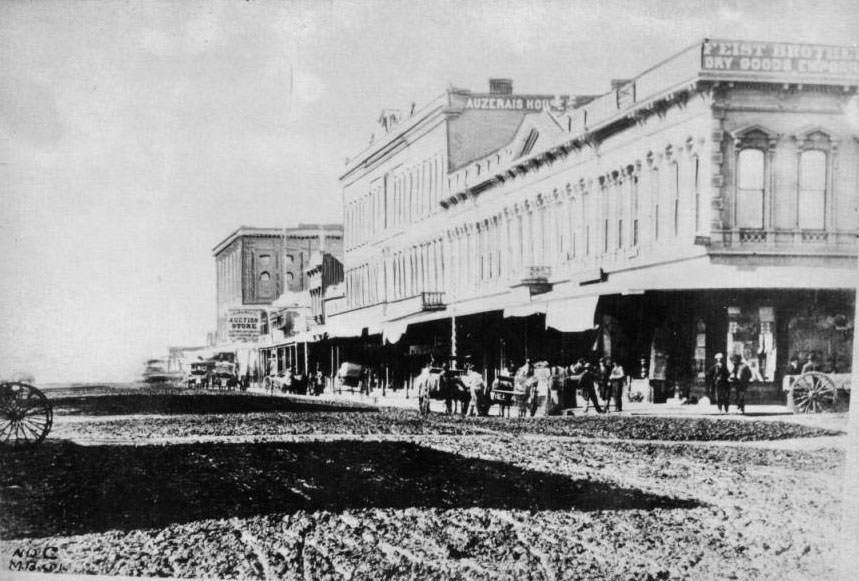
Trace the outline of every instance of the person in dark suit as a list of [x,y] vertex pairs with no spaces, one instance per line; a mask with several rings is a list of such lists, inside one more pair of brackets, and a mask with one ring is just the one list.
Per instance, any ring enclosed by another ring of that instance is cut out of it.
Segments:
[[735,400],[739,412],[744,414],[745,408],[745,392],[752,377],[752,373],[748,365],[743,361],[743,357],[739,354],[735,354],[732,358],[733,366],[729,381],[735,393]]
[[720,412],[724,409],[725,414],[728,412],[730,389],[729,377],[730,375],[724,363],[724,356],[719,352],[715,357],[714,365],[708,370],[706,379],[707,379],[708,394],[712,402],[716,403]]
[[596,377],[591,363],[586,363],[582,374],[579,381],[579,385],[586,402],[586,410],[589,405],[589,402],[592,402],[598,414],[604,413],[604,411],[601,407],[598,400],[595,387]]

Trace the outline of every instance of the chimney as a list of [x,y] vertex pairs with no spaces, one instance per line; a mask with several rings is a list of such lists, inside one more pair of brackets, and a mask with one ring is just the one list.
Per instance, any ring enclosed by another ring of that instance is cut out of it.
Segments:
[[507,79],[491,78],[489,81],[489,86],[490,94],[497,95],[513,95],[513,79]]
[[632,79],[612,79],[610,82],[612,90],[617,90],[624,86],[632,81]]

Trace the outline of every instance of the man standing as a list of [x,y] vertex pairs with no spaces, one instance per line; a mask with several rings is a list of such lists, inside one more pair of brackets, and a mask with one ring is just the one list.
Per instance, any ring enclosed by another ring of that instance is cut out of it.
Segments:
[[623,367],[616,361],[611,361],[611,370],[609,378],[610,384],[610,389],[609,396],[614,398],[617,411],[622,411],[622,400],[623,390],[626,383],[626,376]]
[[531,399],[531,408],[530,412],[532,417],[543,417],[547,415],[549,393],[551,381],[551,373],[547,361],[541,361],[535,365],[534,374],[534,384],[532,388]]
[[463,379],[463,382],[468,390],[470,397],[466,411],[466,416],[478,415],[478,412],[480,399],[483,395],[485,384],[482,375],[474,371],[474,364],[469,362],[465,364],[466,373]]
[[586,363],[582,374],[580,378],[579,385],[586,402],[586,411],[589,406],[589,402],[592,402],[598,414],[604,413],[604,411],[601,407],[598,400],[595,388],[595,375],[593,371],[593,367],[591,363]]
[[716,403],[720,412],[724,409],[726,414],[728,410],[730,389],[729,380],[729,373],[724,363],[724,358],[722,353],[716,353],[714,365],[707,371],[707,380],[708,394],[712,402]]
[[733,368],[731,373],[730,382],[733,386],[735,391],[736,404],[740,413],[744,414],[745,400],[745,392],[752,377],[751,371],[748,365],[743,361],[743,357],[739,353],[732,356]]

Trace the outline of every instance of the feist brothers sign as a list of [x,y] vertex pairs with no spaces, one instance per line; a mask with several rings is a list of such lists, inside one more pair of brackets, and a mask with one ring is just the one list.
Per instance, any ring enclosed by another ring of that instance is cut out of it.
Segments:
[[854,47],[766,42],[745,42],[713,40],[703,42],[702,51],[702,69],[708,71],[731,71],[777,73],[796,75],[819,75],[859,77],[859,49]]
[[227,317],[227,325],[228,339],[231,341],[254,341],[259,338],[261,317],[261,311],[256,309],[229,309]]

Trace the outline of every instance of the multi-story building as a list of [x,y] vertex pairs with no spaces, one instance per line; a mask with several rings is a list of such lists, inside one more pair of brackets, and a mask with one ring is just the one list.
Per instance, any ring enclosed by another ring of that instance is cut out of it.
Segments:
[[[548,106],[533,115],[520,114],[505,132],[489,121],[472,123],[465,132],[450,131],[458,117],[448,95],[353,161],[344,175],[346,297],[342,315],[354,314],[343,333],[380,332],[407,353],[440,348],[472,356],[490,370],[529,355],[565,364],[580,356],[606,355],[619,359],[631,373],[642,371],[657,382],[695,387],[715,352],[742,355],[755,372],[754,393],[777,397],[780,372],[791,356],[812,354],[821,365],[848,370],[854,305],[859,164],[857,97],[859,51],[853,47],[708,40],[695,45],[631,80],[615,83],[611,91],[585,103],[572,101],[563,114]],[[482,96],[470,103],[498,105],[492,97]],[[437,158],[448,171],[439,176],[433,172]]]
[[[407,114],[396,111],[385,111],[379,119],[385,134],[352,159],[340,179],[343,190],[345,251],[344,255],[345,295],[343,300],[329,301],[329,330],[334,337],[358,337],[364,332],[374,335],[382,332],[388,341],[399,339],[408,318],[443,310],[448,273],[445,269],[444,209],[440,203],[449,196],[447,175],[509,142],[527,114],[558,104],[552,97],[513,94],[511,81],[493,78],[489,93],[479,94],[452,88],[418,111],[414,108]],[[361,344],[362,358],[377,358],[365,350],[366,341]]]
[[[302,293],[308,290],[306,270],[314,253],[324,251],[337,255],[342,252],[342,226],[334,224],[301,224],[290,228],[260,228],[241,226],[213,248],[217,271],[217,330],[219,342],[232,341],[239,337],[252,341],[267,330],[270,315],[276,316],[280,309],[275,303],[286,293]],[[249,327],[255,325],[249,320],[256,316],[260,318],[255,331]]]

